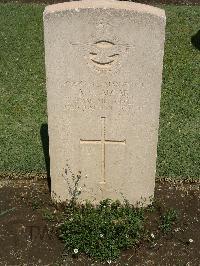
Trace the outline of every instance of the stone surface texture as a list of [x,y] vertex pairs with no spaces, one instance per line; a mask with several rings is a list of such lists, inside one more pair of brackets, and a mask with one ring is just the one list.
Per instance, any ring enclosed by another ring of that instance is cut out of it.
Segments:
[[154,193],[160,102],[165,32],[165,14],[163,10],[145,5],[127,2],[120,2],[107,0],[91,1],[86,0],[78,2],[69,2],[45,7],[44,16],[45,55],[47,82],[48,112],[48,122],[50,146],[50,155],[52,196],[54,200],[59,201],[69,200],[77,196],[80,202],[87,200],[96,203],[105,198],[117,199],[121,200],[126,199],[133,204],[144,200],[147,205]]

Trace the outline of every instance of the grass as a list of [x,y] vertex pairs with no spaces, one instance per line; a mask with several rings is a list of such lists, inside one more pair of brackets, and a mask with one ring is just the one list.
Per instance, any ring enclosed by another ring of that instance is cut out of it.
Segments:
[[0,89],[0,152],[1,156],[0,161],[0,171],[45,171],[45,165],[40,136],[40,130],[41,124],[46,122],[46,108],[45,85],[44,58],[42,18],[43,7],[34,5],[0,4]]
[[[47,122],[46,108],[44,57],[42,15],[44,7],[39,5],[14,4],[0,4],[0,86],[0,168],[0,172],[46,172],[45,163],[40,135],[41,125]],[[164,6],[167,16],[166,40],[161,108],[157,168],[157,175],[169,177],[199,177],[200,169],[200,136],[199,132],[200,118],[200,91],[199,87],[200,81],[199,71],[200,51],[191,44],[191,37],[196,34],[199,29],[200,6]]]
[[191,42],[191,37],[199,31],[200,6],[168,6],[165,8],[167,16],[166,41],[165,51],[164,70],[161,106],[161,113],[159,139],[157,169],[157,176],[179,177],[183,176],[188,177],[199,177],[200,169],[200,91],[199,87],[200,83],[199,69],[200,65],[200,51],[193,46]]

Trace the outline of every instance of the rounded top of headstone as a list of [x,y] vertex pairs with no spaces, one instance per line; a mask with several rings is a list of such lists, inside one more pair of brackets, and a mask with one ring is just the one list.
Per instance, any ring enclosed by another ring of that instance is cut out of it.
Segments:
[[[106,2],[113,1],[117,1],[115,0],[93,0],[93,2],[101,1],[105,1],[103,2],[108,1]],[[91,0],[83,0],[81,1],[91,2]]]
[[66,10],[74,10],[79,11],[82,9],[111,9],[122,10],[133,11],[138,13],[142,13],[151,14],[160,17],[165,18],[165,11],[162,9],[155,7],[143,4],[132,2],[123,1],[109,0],[84,0],[80,1],[77,1],[67,2],[56,4],[50,5],[46,7],[44,12],[44,16],[47,14],[51,14],[63,12]]

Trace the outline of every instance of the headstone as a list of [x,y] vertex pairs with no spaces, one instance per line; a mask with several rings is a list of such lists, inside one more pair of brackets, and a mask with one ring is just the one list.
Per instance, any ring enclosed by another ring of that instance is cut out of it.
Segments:
[[65,201],[77,197],[79,202],[87,200],[96,203],[105,198],[127,200],[132,204],[142,200],[146,200],[144,204],[148,204],[154,193],[159,116],[165,32],[165,14],[163,10],[150,6],[128,2],[120,2],[108,0],[70,2],[47,6],[44,12],[45,54],[47,82],[48,112],[48,122],[50,146],[50,155],[52,194],[53,199],[57,201]]

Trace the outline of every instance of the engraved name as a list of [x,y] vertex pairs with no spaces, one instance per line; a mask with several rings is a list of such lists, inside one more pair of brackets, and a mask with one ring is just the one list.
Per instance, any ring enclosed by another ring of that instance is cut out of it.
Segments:
[[69,111],[75,111],[73,110],[81,111],[92,110],[96,110],[100,108],[105,108],[111,110],[116,106],[121,110],[128,110],[132,106],[134,101],[133,97],[130,93],[130,90],[134,85],[127,82],[114,82],[116,81],[108,82],[102,82],[101,84],[97,84],[93,82],[88,85],[88,82],[84,81],[69,81],[69,80],[65,82],[65,86],[69,88],[70,90],[74,92],[72,98],[66,95],[65,105],[65,109]]

